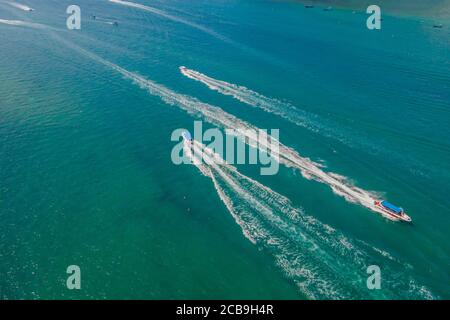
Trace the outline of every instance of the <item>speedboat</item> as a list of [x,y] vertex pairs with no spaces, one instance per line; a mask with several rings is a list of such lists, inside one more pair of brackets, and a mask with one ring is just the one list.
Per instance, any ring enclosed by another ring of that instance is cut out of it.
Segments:
[[406,222],[411,222],[412,220],[404,211],[403,209],[385,200],[381,200],[381,201],[376,200],[375,202],[374,200],[374,206],[382,213],[390,219],[393,220],[398,221],[398,220]]
[[190,142],[192,145],[193,141],[191,134],[187,131],[185,131],[182,134],[182,138],[183,136],[184,140]]

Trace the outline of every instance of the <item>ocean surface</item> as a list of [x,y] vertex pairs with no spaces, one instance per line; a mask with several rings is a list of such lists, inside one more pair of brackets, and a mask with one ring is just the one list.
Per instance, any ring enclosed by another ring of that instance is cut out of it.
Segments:
[[[134,2],[81,0],[81,30],[66,29],[66,9],[73,1],[31,0],[19,2],[35,11],[0,1],[0,298],[6,299],[163,299],[450,299],[450,21],[440,18],[383,14],[382,30],[367,30],[365,11],[308,9],[296,2],[235,0],[223,1],[141,0]],[[244,125],[251,128],[280,129],[280,169],[277,175],[261,176],[258,165],[173,165],[171,133],[180,127],[192,131],[195,119],[203,121],[204,128],[232,128]],[[370,199],[386,199],[403,207],[413,220],[412,225],[390,221],[368,207]],[[81,290],[68,290],[66,268],[77,264],[81,270]],[[367,289],[368,266],[381,267],[381,289]]]

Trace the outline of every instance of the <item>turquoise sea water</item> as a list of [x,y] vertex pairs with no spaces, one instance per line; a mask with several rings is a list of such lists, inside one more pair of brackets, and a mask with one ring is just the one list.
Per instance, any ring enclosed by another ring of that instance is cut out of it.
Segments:
[[[66,9],[70,1],[23,1],[35,10],[29,13],[0,2],[0,19],[32,22],[37,24],[0,25],[0,296],[4,299],[216,298],[331,299],[339,298],[404,299],[449,298],[450,233],[450,22],[429,18],[384,16],[381,31],[368,31],[365,13],[337,10],[306,9],[297,3],[274,1],[141,1],[149,10],[102,1],[77,1],[82,10],[82,30],[66,30]],[[190,114],[177,104],[161,100],[161,90],[150,92],[113,67],[118,66],[168,89],[173,99],[187,94],[261,128],[280,128],[281,142],[354,184],[404,207],[413,220],[412,226],[391,221],[364,207],[347,201],[322,183],[304,178],[297,169],[281,166],[276,176],[260,176],[258,166],[239,165],[237,170],[261,184],[249,180],[228,169],[215,181],[190,165],[175,166],[169,157],[174,144],[169,138],[175,128],[193,129],[193,120],[205,120],[205,127],[213,127],[201,113]],[[293,106],[303,118],[303,126],[258,108],[216,91],[179,73],[181,65],[216,79],[243,86],[281,104]],[[79,265],[82,271],[82,290],[73,291],[66,289],[67,265]],[[378,265],[381,270],[381,290],[367,290],[367,266]],[[298,210],[302,219],[287,218],[286,211]],[[435,23],[443,23],[443,29],[432,28]],[[107,22],[118,21],[118,28]],[[268,195],[262,185],[272,190]]]

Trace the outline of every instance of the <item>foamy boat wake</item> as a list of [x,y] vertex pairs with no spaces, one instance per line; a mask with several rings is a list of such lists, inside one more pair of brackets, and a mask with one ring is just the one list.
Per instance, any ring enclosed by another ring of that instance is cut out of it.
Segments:
[[316,131],[320,129],[317,124],[312,123],[311,118],[317,117],[314,115],[297,109],[293,106],[275,99],[264,96],[243,86],[241,86],[212,78],[197,71],[181,66],[178,68],[184,76],[204,84],[210,89],[218,92],[224,95],[232,96],[234,98],[250,106],[260,108],[267,112],[273,113],[282,117],[285,119],[298,125],[312,129]]
[[[365,283],[367,276],[366,269],[372,258],[365,251],[342,234],[331,227],[304,213],[302,209],[293,206],[290,200],[256,181],[238,172],[236,168],[226,163],[220,156],[199,142],[184,140],[184,151],[201,173],[212,180],[218,195],[246,237],[254,244],[268,252],[275,258],[276,263],[309,299],[346,299],[364,297],[380,298],[377,292],[366,290]],[[390,279],[388,275],[384,280],[383,294],[386,297],[399,295],[390,285],[402,286],[407,293],[418,292],[418,296],[433,298],[430,292],[425,288],[418,285],[412,280],[401,283],[396,278]],[[386,256],[379,254],[380,250],[372,247],[378,259],[387,260]],[[396,273],[386,267],[384,271],[391,275]],[[367,249],[368,245],[359,241]],[[388,260],[383,266],[393,262]],[[347,279],[354,279],[350,283]]]
[[10,5],[16,8],[24,11],[28,11],[29,12],[34,11],[34,9],[30,7],[19,3],[13,2],[6,2]]
[[259,57],[271,63],[284,66],[284,63],[280,62],[279,60],[274,58],[269,55],[247,46],[237,42],[209,28],[202,25],[172,14],[166,12],[166,11],[145,5],[129,1],[117,0],[108,0],[111,2],[117,4],[134,8],[146,11],[160,16],[175,22],[183,24],[198,30],[215,38],[246,52]]
[[186,77],[199,82],[205,85],[210,89],[218,92],[224,95],[231,96],[239,101],[252,107],[259,108],[266,112],[274,114],[296,125],[307,129],[313,132],[318,133],[328,138],[336,140],[347,145],[359,144],[374,150],[375,147],[368,143],[357,140],[348,138],[355,135],[342,127],[338,128],[336,124],[313,113],[302,110],[289,103],[265,96],[246,87],[220,80],[215,79],[197,71],[180,66],[179,70]]
[[14,26],[19,26],[35,28],[39,29],[43,29],[47,28],[46,26],[41,24],[30,22],[19,20],[14,20],[0,19],[0,24],[2,24]]
[[162,10],[152,7],[134,2],[118,0],[109,0],[110,2],[121,5],[135,8],[143,10],[160,16],[175,22],[181,23],[190,27],[194,28],[210,35],[223,41],[232,42],[229,39],[206,27],[196,23],[168,13]]
[[406,167],[414,174],[421,171],[429,171],[429,167],[416,159],[408,158],[405,163],[405,154],[391,148],[385,148],[380,142],[361,131],[357,131],[348,126],[340,124],[330,119],[322,117],[316,114],[302,110],[287,102],[265,96],[246,87],[213,78],[198,71],[190,69],[180,65],[179,69],[182,74],[188,78],[199,82],[205,85],[211,90],[216,91],[226,96],[230,96],[243,103],[252,107],[261,109],[266,112],[274,114],[298,126],[306,129],[325,137],[339,142],[352,148],[358,148],[373,155],[379,155],[384,154],[388,158],[398,163],[404,162]]

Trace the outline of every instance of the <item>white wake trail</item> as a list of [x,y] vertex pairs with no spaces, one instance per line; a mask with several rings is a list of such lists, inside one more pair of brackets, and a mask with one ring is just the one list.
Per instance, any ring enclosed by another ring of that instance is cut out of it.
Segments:
[[0,19],[0,24],[15,26],[20,26],[34,28],[40,29],[44,29],[49,28],[46,26],[41,24],[30,22],[19,20],[14,20]]
[[[266,112],[274,114],[298,126],[323,136],[327,138],[339,141],[341,143],[350,147],[358,147],[373,154],[386,153],[387,151],[378,144],[373,142],[367,136],[361,136],[361,133],[353,131],[351,128],[340,125],[335,122],[310,112],[302,110],[287,102],[265,96],[246,87],[213,78],[206,75],[195,70],[189,69],[184,66],[180,66],[179,69],[182,74],[188,78],[199,82],[205,85],[210,89],[218,92],[226,96],[230,96],[239,101],[252,107],[261,109]],[[402,161],[403,157],[393,152],[389,152],[390,157],[396,156],[398,161]],[[422,166],[418,162],[417,166]]]
[[[323,124],[324,119],[317,121],[318,115],[301,110],[288,103],[272,98],[267,97],[246,87],[230,83],[212,78],[195,70],[189,69],[184,66],[180,66],[179,69],[182,74],[186,77],[204,84],[210,89],[218,92],[224,95],[230,96],[241,102],[253,107],[259,108],[267,112],[275,114],[299,126],[304,127],[315,132],[324,132],[329,131],[328,127]],[[336,137],[336,132],[333,132],[333,136]]]
[[281,101],[277,99],[265,96],[246,87],[213,78],[198,71],[180,65],[179,69],[182,74],[188,78],[206,85],[209,89],[234,98],[239,101],[252,107],[261,109],[266,112],[274,114],[298,126],[330,139],[337,141],[352,148],[356,147],[375,156],[385,155],[385,157],[391,159],[397,163],[404,163],[414,175],[416,173],[416,169],[420,171],[428,171],[430,168],[425,164],[415,159],[408,158],[406,164],[404,153],[399,152],[391,148],[383,147],[383,143],[360,130],[354,129],[350,126],[346,126],[330,119],[301,109],[288,102]]
[[[418,285],[412,278],[400,283],[396,278],[387,276],[384,280],[385,285],[382,293],[367,290],[365,286],[366,268],[374,258],[370,256],[354,242],[329,226],[304,213],[302,209],[293,206],[289,199],[247,176],[242,174],[234,167],[228,164],[216,153],[199,142],[184,140],[184,153],[191,159],[193,164],[207,177],[211,179],[218,195],[246,237],[254,244],[268,252],[274,257],[276,263],[309,299],[329,299],[382,298],[399,296],[395,286],[402,286],[407,294],[414,293],[423,298],[434,298],[425,287]],[[394,276],[396,271],[387,266],[393,260],[384,263],[385,271]],[[383,255],[375,252],[378,261],[388,259]],[[402,265],[394,261],[393,265],[403,271]],[[365,249],[368,245],[359,240]]]
[[128,1],[116,0],[109,0],[110,2],[121,5],[139,9],[155,14],[175,22],[181,23],[190,27],[194,28],[210,35],[223,41],[232,43],[232,41],[224,36],[204,26],[188,20],[182,18],[171,14],[159,9],[145,5],[133,2]]
[[[343,298],[348,297],[334,281],[333,273],[325,266],[319,266],[311,261],[311,255],[325,254],[314,241],[303,232],[298,232],[292,224],[292,221],[298,221],[303,214],[302,210],[292,207],[288,199],[248,177],[241,174],[233,167],[223,162],[213,151],[196,141],[190,142],[185,141],[185,152],[204,175],[211,179],[220,198],[242,230],[244,235],[253,243],[268,250],[274,257],[278,266],[283,270],[285,274],[293,280],[303,293],[311,299],[326,298]],[[195,155],[202,154],[203,163],[195,159]],[[284,214],[284,218],[276,215],[274,211]],[[327,259],[322,255],[323,261]]]
[[169,13],[160,9],[145,5],[129,1],[117,0],[108,0],[112,3],[116,4],[130,7],[146,11],[153,14],[158,15],[165,18],[175,22],[183,24],[200,31],[226,43],[238,49],[258,57],[270,63],[278,65],[284,67],[291,67],[285,65],[285,63],[275,58],[270,55],[235,41],[209,28],[197,23]]
[[14,2],[5,2],[8,4],[16,8],[24,11],[28,11],[29,12],[34,11],[34,9],[30,7],[29,6]]

